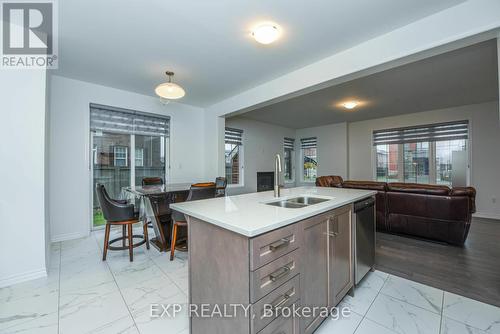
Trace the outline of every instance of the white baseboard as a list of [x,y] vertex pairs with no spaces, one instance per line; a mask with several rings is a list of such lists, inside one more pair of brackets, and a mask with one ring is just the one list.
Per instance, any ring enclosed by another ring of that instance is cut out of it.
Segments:
[[45,277],[47,276],[47,272],[45,267],[40,269],[23,273],[14,275],[7,277],[1,277],[0,280],[0,288],[16,284],[35,279]]
[[500,214],[494,214],[481,212],[477,212],[473,214],[473,217],[484,218],[492,219],[496,219],[500,220]]
[[89,235],[89,232],[77,232],[73,233],[69,233],[56,235],[51,236],[51,242],[58,242],[76,239],[86,237]]

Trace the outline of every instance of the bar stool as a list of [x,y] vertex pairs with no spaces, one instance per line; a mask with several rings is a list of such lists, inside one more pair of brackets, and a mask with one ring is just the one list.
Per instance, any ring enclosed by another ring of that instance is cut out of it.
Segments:
[[[148,250],[150,248],[148,234],[147,225],[143,224],[144,235],[133,235],[133,231],[132,228],[134,224],[139,222],[138,217],[134,212],[134,204],[127,204],[122,201],[114,200],[110,198],[103,184],[96,184],[96,192],[104,217],[106,221],[103,254],[103,260],[105,262],[108,250],[129,250],[129,256],[131,263],[133,260],[133,248],[137,247],[145,243]],[[122,226],[122,236],[111,240],[109,240],[110,234],[110,229],[112,225]],[[112,246],[112,244],[121,240],[123,245],[120,247]],[[138,238],[143,240],[133,244],[133,238]],[[126,240],[128,240],[128,247],[126,244]]]
[[[213,198],[215,198],[216,188],[214,183],[200,183],[191,185],[189,193],[186,201],[192,201]],[[176,241],[177,241],[177,235],[178,227],[187,227],[187,221],[185,217],[182,213],[172,210],[173,231],[172,233],[171,248],[170,261],[173,261],[174,257]]]

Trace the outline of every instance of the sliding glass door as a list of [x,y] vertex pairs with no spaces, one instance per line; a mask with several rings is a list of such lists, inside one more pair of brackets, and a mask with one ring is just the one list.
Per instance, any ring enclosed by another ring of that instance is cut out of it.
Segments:
[[167,183],[169,139],[169,118],[164,116],[158,116],[121,109],[97,105],[91,105],[91,130],[90,139],[91,143],[92,195],[92,228],[98,228],[104,225],[105,221],[95,192],[95,187],[97,183],[103,184],[111,198],[117,199],[121,197],[123,188],[131,186],[141,186],[143,177],[160,177]]

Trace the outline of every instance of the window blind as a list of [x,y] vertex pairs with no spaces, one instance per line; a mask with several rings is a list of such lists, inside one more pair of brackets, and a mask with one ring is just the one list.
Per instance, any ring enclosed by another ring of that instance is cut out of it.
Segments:
[[399,144],[421,142],[431,142],[449,140],[468,139],[468,130],[469,122],[465,120],[463,121],[459,121],[426,125],[373,131],[373,145],[390,144]]
[[285,149],[289,149],[294,150],[294,146],[295,140],[296,139],[290,138],[285,137],[284,140],[284,147]]
[[303,149],[312,148],[316,148],[317,146],[317,137],[311,137],[309,138],[305,138],[301,139],[301,148]]
[[157,115],[119,108],[95,104],[90,104],[90,129],[93,131],[97,131],[132,134],[151,136],[169,136],[170,117],[166,116]]
[[225,130],[225,143],[230,144],[238,145],[242,145],[242,138],[243,130],[226,127]]

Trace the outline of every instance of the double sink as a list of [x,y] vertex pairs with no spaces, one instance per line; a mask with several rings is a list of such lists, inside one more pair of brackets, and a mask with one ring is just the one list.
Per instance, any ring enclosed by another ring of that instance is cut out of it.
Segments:
[[307,196],[301,196],[295,197],[266,203],[264,204],[285,208],[301,208],[331,200],[333,198],[323,198]]

